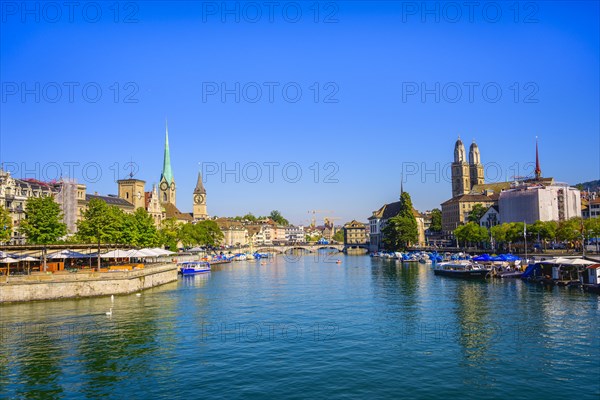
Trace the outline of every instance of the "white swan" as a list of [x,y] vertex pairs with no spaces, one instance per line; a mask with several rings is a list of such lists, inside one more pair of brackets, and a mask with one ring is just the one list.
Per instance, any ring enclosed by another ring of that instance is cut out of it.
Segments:
[[111,302],[114,302],[114,295],[111,295]]
[[108,317],[112,317],[113,312],[112,311],[113,309],[112,308],[112,306],[108,312],[106,312],[106,314]]
[[140,297],[141,295],[141,293],[136,293],[136,296]]

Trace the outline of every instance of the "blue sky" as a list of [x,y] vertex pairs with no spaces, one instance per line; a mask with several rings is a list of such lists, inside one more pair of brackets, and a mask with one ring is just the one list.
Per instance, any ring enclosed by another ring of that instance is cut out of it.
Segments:
[[[600,178],[599,2],[520,2],[517,10],[512,2],[483,2],[471,11],[461,2],[281,2],[271,13],[265,2],[227,2],[225,11],[221,2],[140,2],[82,2],[72,10],[40,3],[1,2],[0,47],[1,114],[0,119],[0,160],[18,176],[52,179],[61,173],[87,183],[89,192],[116,193],[115,177],[126,177],[128,162],[136,163],[136,177],[146,180],[148,189],[160,179],[166,118],[168,118],[173,171],[178,187],[178,208],[190,212],[197,172],[204,168],[209,213],[216,215],[263,214],[277,208],[294,223],[308,223],[308,210],[334,210],[340,223],[355,218],[364,221],[378,206],[397,199],[403,170],[405,187],[419,210],[432,209],[451,196],[447,170],[458,134],[468,146],[474,138],[479,146],[489,182],[531,174],[537,134],[543,174],[571,184]],[[235,171],[239,164],[239,173],[221,174],[223,168]]]

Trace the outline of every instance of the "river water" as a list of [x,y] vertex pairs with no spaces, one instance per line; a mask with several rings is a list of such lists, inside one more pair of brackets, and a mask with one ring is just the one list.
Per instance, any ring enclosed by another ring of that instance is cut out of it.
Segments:
[[[323,253],[301,256],[279,256],[264,265],[254,261],[218,266],[209,274],[181,279],[177,282],[143,292],[141,296],[131,295],[88,299],[0,305],[0,398],[234,398],[309,398],[382,399],[413,398],[440,399],[491,398],[598,399],[600,395],[600,296],[562,288],[546,288],[517,281],[471,282],[435,276],[429,265],[404,265],[396,261]],[[104,315],[113,306],[112,318]]]

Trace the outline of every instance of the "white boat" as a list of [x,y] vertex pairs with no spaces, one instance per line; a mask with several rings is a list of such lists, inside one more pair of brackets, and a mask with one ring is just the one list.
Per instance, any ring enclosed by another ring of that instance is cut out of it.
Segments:
[[436,275],[467,279],[485,279],[492,269],[473,262],[462,260],[458,260],[460,261],[444,262],[437,264],[434,270],[434,274]]

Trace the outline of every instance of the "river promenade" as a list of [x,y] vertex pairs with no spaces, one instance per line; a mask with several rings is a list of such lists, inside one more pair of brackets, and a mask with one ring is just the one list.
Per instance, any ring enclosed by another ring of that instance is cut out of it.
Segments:
[[177,266],[173,262],[148,266],[142,269],[127,271],[95,272],[87,272],[79,271],[75,273],[39,273],[30,275],[2,276],[0,282],[0,303],[9,302],[20,302],[40,300],[53,300],[86,297],[113,295],[132,293],[169,283],[177,280]]

